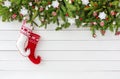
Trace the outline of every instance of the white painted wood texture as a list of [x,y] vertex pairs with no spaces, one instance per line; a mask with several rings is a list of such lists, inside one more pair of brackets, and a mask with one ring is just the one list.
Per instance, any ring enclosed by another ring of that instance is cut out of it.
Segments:
[[43,61],[40,65],[35,65],[31,63],[28,59],[21,56],[16,47],[16,43],[17,39],[19,36],[19,30],[22,24],[18,22],[6,23],[0,21],[0,79],[27,79],[25,78],[34,79],[41,79],[39,78],[46,79],[120,79],[120,36],[114,36],[114,33],[109,32],[108,30],[105,36],[101,36],[100,32],[97,32],[98,37],[97,38],[93,38],[91,37],[91,33],[88,28],[80,28],[78,29],[73,26],[70,28],[66,30],[60,31],[54,31],[54,27],[57,26],[53,24],[49,25],[48,29],[40,28],[41,29],[35,28],[35,32],[41,35],[41,40],[38,45],[36,53],[41,56]]

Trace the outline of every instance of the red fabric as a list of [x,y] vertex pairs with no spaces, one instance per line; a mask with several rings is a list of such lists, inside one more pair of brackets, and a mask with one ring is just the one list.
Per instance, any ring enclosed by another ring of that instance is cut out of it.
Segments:
[[30,55],[28,56],[31,61],[35,64],[39,64],[41,61],[41,57],[39,56],[35,57],[35,53],[36,47],[38,43],[40,36],[34,33],[30,33],[29,40],[28,39],[28,44],[25,50],[31,49],[30,50]]
[[28,37],[29,37],[29,36],[32,31],[31,29],[25,26],[26,22],[26,19],[25,21],[24,19],[23,24],[21,28],[20,32]]

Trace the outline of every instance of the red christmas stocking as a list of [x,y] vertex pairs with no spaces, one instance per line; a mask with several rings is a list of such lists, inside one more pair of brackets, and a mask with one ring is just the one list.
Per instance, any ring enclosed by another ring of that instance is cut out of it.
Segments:
[[26,51],[30,49],[30,55],[28,56],[31,61],[35,64],[39,64],[41,61],[41,57],[39,56],[35,57],[35,53],[36,47],[39,41],[40,36],[36,34],[31,32],[28,42],[28,45],[25,50],[26,50]]

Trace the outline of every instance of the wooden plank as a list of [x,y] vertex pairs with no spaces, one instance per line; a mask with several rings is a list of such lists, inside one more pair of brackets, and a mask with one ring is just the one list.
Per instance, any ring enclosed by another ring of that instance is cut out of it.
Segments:
[[[56,31],[58,32],[54,31],[37,31],[35,32],[41,35],[41,40],[73,40],[71,41],[76,40],[76,41],[81,40],[90,40],[95,41],[96,40],[98,41],[105,40],[103,41],[108,40],[112,40],[110,41],[116,40],[120,40],[120,36],[115,36],[114,33],[113,33],[109,31],[107,31],[105,36],[103,36],[99,33],[101,32],[97,32],[98,37],[97,38],[93,38],[90,31]],[[17,40],[19,36],[20,32],[19,34],[19,31],[0,31],[0,40],[9,40],[7,41],[11,40],[9,41],[13,40]]]
[[[60,61],[58,60],[67,61],[80,61],[78,60],[83,61],[113,61],[117,60],[116,61],[120,60],[120,51],[37,51],[36,53],[42,57],[42,60],[48,61],[47,60],[51,61],[53,60]],[[14,60],[18,61],[22,60],[26,60],[26,58],[21,55],[18,51],[0,51],[0,60],[3,61],[8,61],[12,60],[10,61],[16,61]]]
[[[120,41],[43,41],[39,42],[39,44],[37,50],[68,50],[73,51],[84,50],[88,51],[89,50],[113,50],[111,51],[116,50],[120,50]],[[0,50],[17,50],[16,45],[16,41],[0,41],[1,46],[0,44]]]
[[[5,30],[13,30],[11,31],[15,30],[13,31],[18,30],[19,30],[22,24],[22,22],[15,21],[13,22],[2,22],[0,19],[0,25],[1,23],[0,30],[0,31]],[[52,24],[52,23],[48,25],[47,29],[44,28],[46,27],[42,27],[40,28],[36,27],[35,30],[46,31],[46,30],[49,31],[54,31],[57,26],[58,28],[58,25],[56,24]],[[65,30],[69,31],[78,30],[89,30],[91,28],[77,28],[75,24],[71,25],[73,26],[69,26],[71,27],[67,29],[62,29]],[[30,26],[30,24],[25,25],[28,26]],[[39,23],[38,22],[38,24],[39,24]]]
[[[22,22],[15,21],[11,22],[2,22],[0,18],[0,23],[1,27],[0,25],[0,31],[7,30],[12,30],[13,31],[20,30],[20,28],[22,24]],[[79,30],[84,31],[88,31],[91,29],[87,27],[88,28],[84,27],[76,28],[78,27],[74,24],[72,25],[68,28],[66,29],[62,29],[65,31],[73,31],[77,30],[81,31]],[[42,27],[40,28],[36,27],[35,30],[46,31],[55,31],[55,28],[59,26],[56,24],[52,24],[52,23],[48,25],[47,29],[44,28],[46,27]],[[30,24],[25,25],[28,26],[30,26]],[[38,24],[40,23],[39,21]],[[120,30],[120,29],[119,28],[119,30]]]
[[[2,22],[0,19],[0,23],[1,27],[0,25],[0,31],[7,30],[8,31],[12,30],[10,31],[17,31],[15,30],[19,31],[21,27],[22,23],[22,22],[15,21],[13,22]],[[75,24],[74,24],[72,25],[68,28],[66,29],[61,29],[64,31],[88,31],[91,29],[87,27],[88,28],[84,27],[77,28]],[[56,24],[51,24],[53,23],[49,24],[47,28],[45,30],[45,27],[40,27],[42,28],[37,27],[36,26],[34,30],[45,31],[55,31],[56,27],[58,27],[58,25]],[[25,25],[28,26],[30,26],[30,24]],[[38,22],[38,24],[39,24],[39,23]],[[120,29],[119,28],[119,30],[120,30]]]
[[0,70],[10,70],[8,71],[13,70],[22,70],[20,71],[27,70],[41,71],[45,72],[43,71],[50,71],[54,72],[55,71],[64,72],[68,71],[71,72],[86,71],[120,71],[120,61],[42,61],[41,64],[37,65],[32,64],[29,60],[26,60],[22,61],[0,61]]
[[24,78],[31,79],[42,79],[40,78],[45,79],[120,79],[120,74],[119,76],[120,72],[44,72],[38,71],[40,72],[36,71],[0,71],[1,77],[0,75],[1,79],[26,79]]

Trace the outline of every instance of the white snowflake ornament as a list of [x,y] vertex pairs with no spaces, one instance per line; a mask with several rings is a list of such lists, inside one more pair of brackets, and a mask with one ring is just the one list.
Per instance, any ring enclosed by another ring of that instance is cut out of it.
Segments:
[[8,7],[8,9],[11,5],[11,2],[7,0],[4,2],[4,6]]
[[28,10],[24,7],[23,6],[20,12],[23,16],[28,14]]
[[56,0],[57,1],[52,1],[52,5],[55,9],[56,8],[59,6],[59,2]]
[[106,18],[106,16],[105,12],[100,12],[98,17],[101,19],[101,20]]
[[89,4],[89,0],[81,0],[82,2],[82,4],[87,5]]

